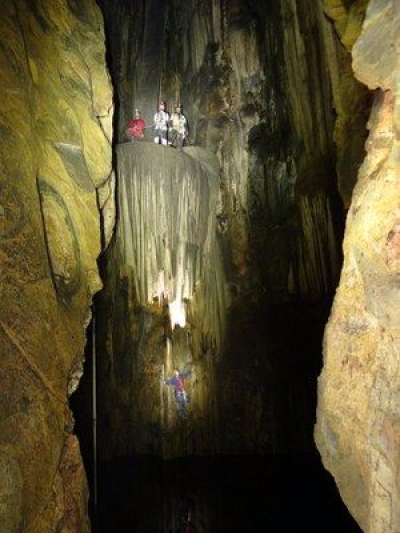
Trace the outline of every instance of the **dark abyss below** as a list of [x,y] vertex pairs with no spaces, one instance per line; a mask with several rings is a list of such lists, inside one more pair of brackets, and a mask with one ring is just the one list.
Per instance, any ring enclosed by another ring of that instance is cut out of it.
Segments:
[[141,533],[177,533],[181,515],[189,506],[197,533],[300,533],[358,533],[362,531],[350,515],[340,498],[332,477],[323,467],[317,454],[296,456],[252,457],[237,457],[193,458],[165,461],[149,457],[138,457],[127,460],[123,459],[100,465],[98,483],[98,503],[96,512],[92,509],[92,523],[94,533],[124,532]]

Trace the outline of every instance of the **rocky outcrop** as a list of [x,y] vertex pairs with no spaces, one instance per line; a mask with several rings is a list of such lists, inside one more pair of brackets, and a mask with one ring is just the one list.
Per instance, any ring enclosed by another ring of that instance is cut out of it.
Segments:
[[398,367],[400,319],[400,298],[399,287],[400,265],[399,231],[400,221],[398,144],[398,81],[396,73],[399,67],[396,52],[400,46],[397,29],[400,23],[398,9],[392,1],[370,1],[361,34],[352,50],[354,70],[359,80],[375,91],[372,110],[368,125],[367,156],[360,170],[347,219],[344,247],[344,264],[340,283],[325,335],[324,368],[319,381],[319,399],[316,439],[326,466],[334,475],[344,501],[365,532],[381,533],[398,532],[400,527],[399,484],[399,420],[398,413],[400,384]]
[[[96,260],[101,250],[102,235],[97,191],[106,188],[111,171],[112,99],[111,88],[105,66],[105,55],[101,13],[92,0],[33,1],[3,4],[0,25],[0,81],[2,97],[0,104],[0,300],[1,377],[0,382],[0,530],[9,533],[20,531],[39,533],[62,531],[88,532],[87,505],[88,494],[77,442],[73,435],[73,421],[68,405],[68,395],[74,391],[81,375],[85,340],[85,328],[89,322],[91,298],[101,286]],[[109,217],[109,203],[105,202],[104,216]]]

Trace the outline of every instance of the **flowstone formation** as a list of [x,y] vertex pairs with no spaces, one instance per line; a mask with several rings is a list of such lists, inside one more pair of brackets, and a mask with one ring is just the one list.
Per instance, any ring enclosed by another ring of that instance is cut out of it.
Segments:
[[[218,266],[215,261],[216,235],[216,219],[214,215],[218,189],[218,173],[206,171],[200,162],[182,152],[149,143],[119,145],[117,152],[119,179],[119,199],[120,213],[117,238],[121,245],[121,257],[118,262],[122,268],[131,266],[136,297],[139,304],[146,305],[153,301],[168,302],[172,326],[178,325],[182,327],[186,326],[186,313],[184,300],[192,300],[196,286],[210,278],[214,269],[218,272]],[[208,302],[211,307],[212,298]]]
[[[111,173],[112,97],[110,82],[105,67],[105,53],[101,14],[94,1],[34,1],[3,3],[0,24],[0,84],[2,88],[0,107],[0,338],[1,349],[0,390],[0,531],[10,533],[88,532],[90,528],[87,512],[87,485],[77,440],[73,432],[73,421],[67,398],[77,387],[82,371],[86,327],[90,319],[91,297],[101,286],[96,260],[110,233],[114,210]],[[102,217],[107,231],[101,234]]]

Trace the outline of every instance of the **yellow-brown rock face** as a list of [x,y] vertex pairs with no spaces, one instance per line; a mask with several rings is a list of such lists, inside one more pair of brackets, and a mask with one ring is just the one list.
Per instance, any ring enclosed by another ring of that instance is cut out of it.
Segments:
[[372,89],[381,88],[376,94],[369,123],[370,134],[366,145],[367,156],[360,171],[348,216],[344,246],[345,259],[339,287],[325,337],[325,357],[324,368],[319,381],[319,402],[316,440],[326,466],[334,475],[344,501],[365,532],[374,533],[400,532],[399,471],[400,424],[399,414],[400,390],[399,356],[400,346],[400,248],[399,107],[396,97],[399,90],[398,78],[400,42],[394,29],[400,22],[400,17],[391,1],[372,2],[369,6],[362,34],[353,49],[353,66],[359,79]]
[[[0,170],[0,355],[0,531],[10,533],[21,531],[32,533],[60,531],[86,532],[89,528],[85,506],[86,482],[80,463],[79,448],[71,435],[72,427],[67,395],[76,387],[80,375],[91,296],[101,287],[96,261],[101,249],[100,215],[97,203],[97,187],[105,188],[111,172],[111,147],[112,92],[105,66],[102,20],[99,10],[93,0],[37,0],[32,2],[3,3],[0,24]],[[104,199],[100,205],[110,205]]]

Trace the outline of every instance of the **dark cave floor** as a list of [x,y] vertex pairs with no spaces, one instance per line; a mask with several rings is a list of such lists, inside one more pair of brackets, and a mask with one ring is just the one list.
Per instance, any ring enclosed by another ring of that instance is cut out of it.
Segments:
[[302,533],[358,533],[362,531],[352,518],[340,498],[332,477],[322,466],[318,454],[313,455],[261,457],[234,457],[198,458],[164,461],[149,457],[136,457],[102,464],[98,470],[98,500],[96,513],[92,512],[93,533],[126,533],[179,533],[180,516],[190,507],[192,520],[198,533]]

